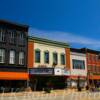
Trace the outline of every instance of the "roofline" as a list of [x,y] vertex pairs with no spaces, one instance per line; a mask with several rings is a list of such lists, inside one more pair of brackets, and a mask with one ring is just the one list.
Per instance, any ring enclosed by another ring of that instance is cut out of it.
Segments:
[[30,36],[28,36],[28,41],[34,41],[40,43],[42,43],[50,45],[50,44],[53,45],[61,47],[68,47],[69,49],[69,44],[65,43],[66,42],[61,42],[47,39],[38,37]]
[[86,53],[90,52],[88,53],[94,53],[99,54],[100,52],[100,51],[95,50],[87,48],[81,48],[81,50],[85,51]]
[[87,54],[85,52],[80,49],[76,48],[70,48],[71,53],[72,52],[76,52],[78,53]]
[[0,22],[6,23],[18,26],[26,28],[29,28],[29,26],[24,24],[20,24],[16,22],[6,20],[2,19],[0,19]]

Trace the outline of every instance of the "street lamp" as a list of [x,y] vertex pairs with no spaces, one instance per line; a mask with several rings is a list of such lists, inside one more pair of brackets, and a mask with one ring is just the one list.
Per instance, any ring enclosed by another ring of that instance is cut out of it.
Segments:
[[79,74],[78,79],[77,85],[78,91],[81,91],[80,80],[80,76]]

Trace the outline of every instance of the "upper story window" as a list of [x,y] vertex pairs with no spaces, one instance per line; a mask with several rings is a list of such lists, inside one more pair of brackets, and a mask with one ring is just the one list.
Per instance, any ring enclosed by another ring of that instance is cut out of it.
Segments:
[[12,31],[9,32],[10,36],[10,43],[15,43],[15,33]]
[[41,50],[37,49],[35,51],[35,61],[36,63],[40,63],[40,51]]
[[5,42],[5,31],[2,29],[0,29],[0,42]]
[[92,60],[90,59],[91,57],[90,58],[90,53],[88,53],[88,61]]
[[49,53],[50,52],[46,51],[44,53],[44,61],[45,63],[49,63]]
[[14,50],[10,50],[9,60],[9,64],[15,64],[15,51]]
[[0,63],[5,63],[5,49],[0,49]]
[[53,65],[57,65],[58,63],[58,55],[55,51],[53,54]]
[[99,57],[100,56],[96,55],[96,61],[98,61]]
[[20,31],[19,36],[19,43],[20,45],[24,45],[25,41],[24,40],[24,33],[21,33]]
[[19,65],[24,65],[25,57],[24,52],[19,52]]
[[94,55],[92,55],[92,61],[96,61],[96,56]]
[[24,37],[23,33],[20,33],[19,36],[19,38],[23,40],[24,38]]
[[80,60],[72,59],[73,67],[73,69],[85,69],[85,61],[84,60]]
[[65,54],[61,54],[61,65],[65,65]]

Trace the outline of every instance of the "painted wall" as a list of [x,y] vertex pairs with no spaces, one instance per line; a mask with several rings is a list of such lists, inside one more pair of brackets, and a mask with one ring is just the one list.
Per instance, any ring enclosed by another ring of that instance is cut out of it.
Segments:
[[[58,65],[55,67],[59,67],[63,68],[67,65],[61,65],[60,54],[63,53],[65,54],[65,48],[53,46],[44,44],[36,43],[34,43],[34,50],[36,49],[40,49],[41,53],[41,62],[39,63],[35,63],[34,61],[34,66],[32,67],[38,67],[40,65],[46,65],[48,67],[52,67],[53,61],[53,52],[57,52],[58,54]],[[44,51],[49,51],[49,64],[45,64],[44,61]],[[35,60],[35,55],[34,58]],[[66,59],[66,55],[65,58]],[[35,51],[33,51],[33,52],[34,52]],[[66,61],[67,60],[65,60],[65,61]]]
[[66,66],[69,71],[70,69],[70,48],[65,48],[66,58]]
[[[71,76],[87,76],[87,68],[86,59],[86,55],[84,54],[72,52],[70,53],[70,57],[71,71]],[[85,62],[85,69],[73,69],[73,64],[72,59],[80,60],[84,60]]]
[[28,68],[33,68],[34,64],[34,52],[33,54],[34,48],[34,42],[32,41],[28,41],[28,66],[27,64]]

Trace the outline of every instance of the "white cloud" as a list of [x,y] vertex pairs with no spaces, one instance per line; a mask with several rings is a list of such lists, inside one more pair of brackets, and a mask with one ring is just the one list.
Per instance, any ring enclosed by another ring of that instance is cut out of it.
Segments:
[[81,45],[81,47],[84,46],[90,48],[96,49],[100,49],[100,41],[95,39],[90,38],[81,36],[66,32],[52,31],[46,31],[33,28],[30,28],[30,32],[29,30],[30,35],[36,36],[40,37],[54,40],[58,41],[67,42],[67,43],[77,45]]

